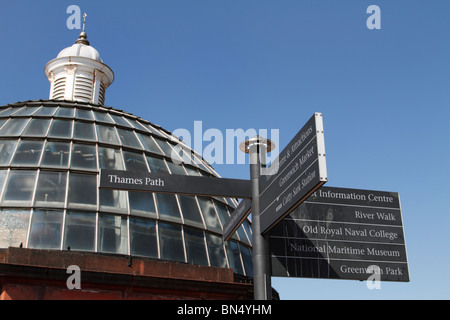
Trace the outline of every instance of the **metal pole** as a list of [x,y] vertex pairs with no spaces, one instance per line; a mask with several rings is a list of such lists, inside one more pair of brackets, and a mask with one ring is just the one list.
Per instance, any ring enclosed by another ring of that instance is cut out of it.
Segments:
[[260,154],[265,156],[266,148],[266,144],[262,143],[258,136],[256,140],[251,139],[248,144],[248,149],[250,156],[250,172],[252,188],[252,228],[253,232],[252,237],[252,252],[253,270],[254,292],[254,300],[272,300],[270,258],[269,245],[268,240],[265,236],[261,235],[260,217],[259,181],[261,170],[261,163]]

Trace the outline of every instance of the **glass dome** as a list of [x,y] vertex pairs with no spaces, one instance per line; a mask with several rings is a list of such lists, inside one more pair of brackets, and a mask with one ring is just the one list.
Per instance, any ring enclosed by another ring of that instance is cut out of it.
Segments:
[[233,268],[236,273],[252,277],[251,252],[251,229],[248,220],[240,227],[231,240],[224,242],[222,238],[223,225],[237,204],[235,199],[135,192],[112,190],[99,190],[99,169],[160,172],[185,175],[220,177],[195,151],[189,150],[193,162],[178,164],[171,161],[172,149],[178,139],[162,128],[131,114],[105,106],[79,102],[48,100],[17,102],[0,108],[0,248],[21,245],[28,248],[89,251],[147,257],[203,265]]

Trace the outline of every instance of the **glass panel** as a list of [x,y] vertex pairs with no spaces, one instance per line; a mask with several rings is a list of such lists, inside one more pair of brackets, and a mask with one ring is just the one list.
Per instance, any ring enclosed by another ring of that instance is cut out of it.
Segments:
[[66,172],[53,172],[41,171],[39,175],[38,182],[36,190],[35,201],[36,205],[43,206],[64,206],[66,186],[67,174]]
[[98,251],[103,252],[119,253],[123,254],[127,254],[127,241],[128,237],[127,230],[127,223],[126,218],[121,216],[105,215],[99,215],[99,224],[98,247]]
[[50,130],[48,134],[49,137],[60,138],[70,138],[72,134],[72,127],[73,121],[67,120],[59,120],[55,119],[52,123]]
[[58,107],[47,107],[43,106],[39,111],[35,113],[35,116],[52,116],[55,112],[57,108]]
[[10,172],[8,180],[6,184],[6,189],[4,195],[3,202],[10,201],[19,201],[23,202],[23,205],[29,205],[33,193],[36,176],[36,171],[18,170],[14,170]]
[[126,170],[130,171],[143,172],[148,172],[147,166],[145,162],[145,160],[142,154],[133,153],[131,152],[123,151],[124,158],[126,167]]
[[0,110],[0,116],[2,117],[9,116],[12,112],[16,110],[15,108],[3,108],[3,106]]
[[211,267],[212,266],[225,268],[227,267],[227,263],[224,250],[222,237],[221,237],[207,233],[206,234],[206,239],[207,243],[210,262]]
[[116,149],[99,147],[98,149],[99,155],[99,164],[101,169],[122,170],[123,170],[123,164],[121,155],[119,149]]
[[0,195],[3,188],[5,180],[6,180],[7,170],[0,170]]
[[31,107],[25,107],[23,108],[19,111],[14,114],[14,116],[29,116],[33,114],[36,110],[40,108],[40,106],[37,107],[35,106]]
[[163,159],[155,158],[147,156],[148,157],[146,157],[149,164],[150,170],[153,173],[169,173],[169,172],[167,168]]
[[237,229],[237,233],[239,236],[240,241],[241,241],[247,244],[250,244],[246,236],[243,228],[242,225]]
[[238,245],[235,241],[226,241],[225,245],[227,249],[228,256],[230,267],[234,269],[236,273],[240,274],[244,274],[243,267],[241,262],[239,250]]
[[71,250],[94,251],[95,239],[96,215],[91,213],[91,214],[80,213],[74,212],[67,212],[65,222],[64,240],[63,249],[67,249],[69,246]]
[[84,174],[70,173],[69,179],[69,183],[68,200],[69,205],[91,205],[95,206],[97,203],[97,179],[96,175],[88,175]]
[[156,218],[156,210],[154,201],[152,193],[144,192],[136,192],[128,191],[130,209],[132,214],[140,214]]
[[166,138],[166,135],[158,129],[149,124],[146,124],[146,127],[148,127],[150,131],[157,135],[162,137],[165,138]]
[[185,223],[194,225],[202,228],[204,227],[200,212],[197,203],[195,199],[196,198],[192,196],[178,195],[180,201],[180,205],[183,216]]
[[156,258],[158,258],[158,249],[157,242],[156,225],[155,221],[151,220],[134,218],[130,217],[129,222],[131,255],[135,255]]
[[29,119],[24,119],[20,118],[22,119],[12,119],[5,124],[0,131],[0,136],[19,136],[24,128],[28,122]]
[[120,145],[119,139],[118,138],[114,127],[99,125],[96,126],[97,130],[98,140],[100,142],[111,144]]
[[44,152],[43,159],[41,165],[43,167],[67,168],[68,164],[70,143],[51,142],[47,142]]
[[76,118],[78,119],[93,120],[93,118],[92,114],[90,110],[78,109],[76,109]]
[[155,138],[155,140],[164,152],[166,156],[176,163],[180,163],[183,162],[183,159],[177,154],[176,149],[172,149],[169,145],[170,144],[166,142]]
[[19,210],[10,210],[0,209],[0,248],[17,247],[21,244],[26,245],[26,241],[27,237],[29,220],[29,210],[25,211]]
[[230,215],[227,210],[227,207],[223,204],[217,201],[214,201],[215,206],[217,214],[218,214],[222,226],[227,222],[230,216]]
[[94,127],[92,123],[81,122],[75,121],[74,131],[74,135],[73,138],[76,139],[86,140],[95,141],[95,138]]
[[208,229],[211,230],[218,232],[222,232],[222,230],[218,219],[216,214],[212,200],[206,198],[198,197],[198,199],[203,215],[206,224]]
[[185,258],[184,253],[181,229],[181,226],[159,222],[159,236],[161,255],[161,259],[168,260],[176,261],[185,262]]
[[212,173],[210,169],[207,165],[201,158],[200,156],[194,153],[193,156],[194,160],[193,160],[195,164],[196,164],[208,173]]
[[185,227],[184,230],[185,241],[186,245],[187,261],[188,263],[200,265],[208,265],[208,262],[206,252],[205,242],[204,238],[203,231],[191,229]]
[[130,127],[130,124],[120,116],[114,114],[110,114],[110,115],[114,120],[117,124],[128,127]]
[[242,255],[242,259],[244,264],[245,272],[247,277],[253,277],[253,273],[252,256],[249,248],[244,246],[240,245],[240,247]]
[[55,116],[60,117],[66,117],[73,118],[74,114],[74,108],[66,108],[60,107],[56,113]]
[[136,132],[137,135],[143,145],[145,150],[148,151],[162,155],[164,154],[156,144],[151,136],[148,136],[144,134]]
[[146,127],[136,120],[134,119],[127,118],[127,121],[131,123],[136,129],[141,130],[147,133],[150,131],[146,128]]
[[160,219],[163,219],[177,222],[181,222],[180,214],[179,211],[175,196],[174,194],[163,194],[157,193],[156,196],[156,200]]
[[12,161],[11,165],[24,165],[22,166],[31,165],[36,165],[38,164],[43,147],[43,141],[30,141],[22,140],[19,144]]
[[118,128],[117,129],[118,133],[123,146],[127,146],[133,148],[142,149],[142,147],[139,143],[133,131],[126,130]]
[[173,150],[165,141],[155,138],[156,143],[158,144],[163,151],[164,153],[167,157],[171,157],[172,155],[172,153],[176,154],[176,151],[172,152]]
[[94,110],[94,115],[96,120],[100,122],[104,122],[113,124],[114,123],[108,114],[106,113],[95,111]]
[[95,146],[90,145],[78,144],[73,144],[71,162],[71,168],[80,169],[96,170],[97,166],[96,151]]
[[1,119],[0,122],[0,128],[9,120],[7,119]]
[[102,188],[99,192],[100,210],[115,212],[120,212],[125,213],[127,212],[126,191],[114,190],[103,190]]
[[248,238],[249,242],[250,245],[252,241],[252,235],[250,226],[248,221],[246,220],[245,220],[242,225],[244,228]]
[[184,169],[182,165],[178,165],[173,163],[169,161],[166,161],[166,162],[169,167],[172,174],[185,175],[186,175],[186,171]]
[[61,237],[63,218],[63,211],[44,211],[41,210],[33,212],[32,217],[30,235],[28,247],[30,248],[47,249],[59,249],[61,244]]
[[14,150],[17,142],[16,140],[12,141],[6,140],[1,140],[0,143],[0,165],[3,166],[7,166],[9,163]]
[[197,170],[197,169],[192,168],[188,166],[185,166],[186,172],[187,170],[188,175],[193,176],[201,176],[201,175]]
[[45,136],[48,130],[50,119],[32,119],[22,135],[23,136]]

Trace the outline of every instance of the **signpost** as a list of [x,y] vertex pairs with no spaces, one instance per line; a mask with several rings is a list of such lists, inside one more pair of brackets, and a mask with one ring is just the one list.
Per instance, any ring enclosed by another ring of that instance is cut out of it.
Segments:
[[192,195],[233,197],[243,199],[223,227],[223,238],[228,241],[252,211],[253,272],[255,299],[264,300],[271,299],[271,276],[366,280],[375,273],[382,281],[409,281],[409,275],[399,197],[397,193],[365,190],[321,187],[327,179],[322,113],[315,113],[284,149],[268,169],[261,168],[261,158],[274,147],[271,141],[257,136],[242,143],[241,150],[250,154],[250,180],[224,179],[167,174],[110,170],[100,170],[100,188],[135,191]]
[[327,181],[327,176],[322,114],[316,112],[285,148],[267,171],[274,174],[261,176],[259,190],[260,190],[261,212],[261,233],[266,233]]
[[246,180],[230,179],[180,175],[156,173],[110,170],[106,170],[102,169],[100,173],[100,189],[109,189],[150,192],[165,193],[175,193],[188,195],[217,196],[243,198],[251,198],[251,192],[250,181]]
[[223,227],[223,238],[225,241],[229,240],[243,222],[248,216],[250,214],[252,201],[248,199],[243,199],[236,209],[232,213],[230,217]]
[[380,281],[409,281],[409,275],[399,196],[398,193],[352,189],[322,187],[317,191],[269,233],[273,276],[365,280],[377,272]]

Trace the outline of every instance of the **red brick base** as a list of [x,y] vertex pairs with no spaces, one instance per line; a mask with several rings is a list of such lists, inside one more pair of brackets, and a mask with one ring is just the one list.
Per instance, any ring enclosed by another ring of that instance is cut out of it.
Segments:
[[[232,269],[219,268],[133,257],[84,252],[28,249],[20,248],[0,249],[0,300],[19,299],[17,300],[89,299],[127,300],[144,299],[158,300],[167,299],[253,299],[253,285],[238,280]],[[81,269],[80,278],[81,289],[68,289],[66,282],[72,273],[67,273],[67,268],[71,265],[76,265]]]

